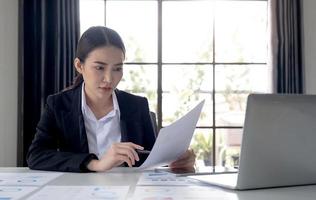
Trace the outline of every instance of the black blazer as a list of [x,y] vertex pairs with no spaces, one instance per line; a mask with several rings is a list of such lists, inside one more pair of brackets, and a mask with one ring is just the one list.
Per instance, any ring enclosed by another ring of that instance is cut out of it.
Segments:
[[[35,136],[27,154],[27,161],[29,168],[33,169],[44,170],[61,171],[78,172],[87,171],[86,166],[88,160],[97,156],[89,153],[87,138],[85,129],[84,120],[81,109],[81,93],[82,83],[80,85],[72,89],[55,94],[48,97],[46,107],[37,126]],[[151,150],[155,141],[153,127],[151,123],[147,98],[136,96],[119,90],[115,90],[120,110],[121,142],[132,142],[141,145],[146,149]],[[142,164],[147,157],[140,154],[140,161],[136,162],[136,166]]]

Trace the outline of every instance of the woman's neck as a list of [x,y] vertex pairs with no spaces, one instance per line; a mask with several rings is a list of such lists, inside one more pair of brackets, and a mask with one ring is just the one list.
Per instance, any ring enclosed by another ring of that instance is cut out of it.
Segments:
[[111,95],[105,99],[102,99],[92,98],[87,95],[87,93],[85,93],[86,103],[94,114],[97,119],[99,119],[103,117],[109,113],[109,112],[113,110],[113,104],[112,95]]

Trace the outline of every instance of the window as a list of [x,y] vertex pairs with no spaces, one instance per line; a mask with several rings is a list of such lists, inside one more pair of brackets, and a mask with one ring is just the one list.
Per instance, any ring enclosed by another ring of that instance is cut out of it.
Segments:
[[270,70],[267,66],[267,1],[209,0],[176,1],[158,0],[138,1],[130,0],[81,0],[80,10],[81,14],[81,32],[94,25],[105,25],[119,32],[125,43],[127,51],[127,56],[124,68],[124,77],[118,88],[139,95],[145,96],[149,99],[150,109],[158,114],[158,127],[166,126],[179,118],[204,98],[206,103],[196,129],[191,145],[198,157],[198,166],[218,166],[231,167],[238,164],[246,100],[249,93],[265,93],[270,92],[271,81]]

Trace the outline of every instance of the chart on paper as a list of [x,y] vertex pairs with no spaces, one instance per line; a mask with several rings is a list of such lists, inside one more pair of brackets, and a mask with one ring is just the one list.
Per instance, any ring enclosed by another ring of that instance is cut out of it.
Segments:
[[49,182],[62,175],[64,173],[55,172],[49,173],[51,172],[47,173],[0,173],[0,186],[41,186]]
[[98,199],[119,200],[123,200],[125,199],[128,192],[129,186],[45,186],[44,188],[30,197],[29,200],[67,200],[71,199],[82,200],[94,200]]
[[0,186],[0,200],[16,200],[21,198],[37,189],[39,187],[25,186]]

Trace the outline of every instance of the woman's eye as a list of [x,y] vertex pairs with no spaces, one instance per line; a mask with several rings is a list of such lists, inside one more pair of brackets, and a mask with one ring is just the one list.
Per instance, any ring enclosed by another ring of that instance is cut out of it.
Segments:
[[105,68],[101,66],[96,66],[96,68],[95,66],[96,70],[103,70]]
[[121,67],[117,67],[119,68],[116,68],[113,70],[119,72],[122,71],[123,68]]

